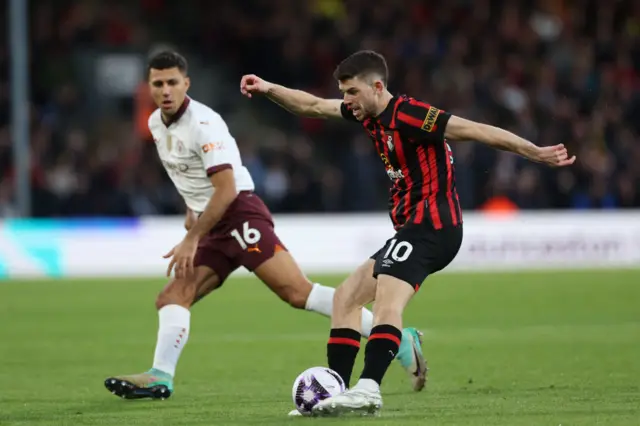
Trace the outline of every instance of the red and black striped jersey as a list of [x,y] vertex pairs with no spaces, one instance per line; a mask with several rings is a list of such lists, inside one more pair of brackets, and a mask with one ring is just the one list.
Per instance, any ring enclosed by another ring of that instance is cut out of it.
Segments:
[[[408,224],[420,224],[428,220],[435,230],[450,226],[456,226],[463,221],[455,183],[455,172],[453,155],[444,135],[445,129],[451,114],[423,102],[403,95],[394,97],[384,111],[376,117],[367,118],[361,123],[374,141],[377,152],[383,163],[391,181],[389,206],[391,219],[396,230]],[[347,105],[343,103],[341,107],[342,114],[345,119],[358,122]]]

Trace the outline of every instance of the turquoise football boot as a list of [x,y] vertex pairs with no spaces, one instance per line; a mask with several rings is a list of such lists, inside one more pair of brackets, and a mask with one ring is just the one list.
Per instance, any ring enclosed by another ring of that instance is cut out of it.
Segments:
[[412,387],[414,391],[421,391],[426,384],[428,371],[426,358],[425,359],[421,348],[423,333],[412,327],[403,328],[401,344],[396,358],[406,371],[410,378],[412,383]]
[[152,368],[148,372],[132,375],[116,376],[105,379],[105,387],[113,394],[125,399],[139,399],[144,398],[159,399],[163,400],[170,397],[173,392],[173,378],[168,374]]

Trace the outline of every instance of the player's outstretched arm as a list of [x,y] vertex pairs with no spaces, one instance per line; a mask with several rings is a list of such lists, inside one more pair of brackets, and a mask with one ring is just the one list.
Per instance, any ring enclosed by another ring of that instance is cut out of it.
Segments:
[[576,159],[576,156],[569,157],[567,150],[563,144],[544,147],[540,147],[506,130],[493,126],[476,122],[452,115],[447,123],[444,136],[449,140],[468,140],[481,142],[496,149],[508,151],[518,154],[532,161],[545,164],[552,167],[559,167],[568,166],[574,163]]
[[241,80],[240,89],[242,94],[250,98],[255,94],[260,94],[264,95],[269,99],[294,114],[307,117],[318,118],[342,118],[341,107],[342,100],[333,99],[324,99],[303,91],[289,88],[266,81],[255,75],[244,75]]

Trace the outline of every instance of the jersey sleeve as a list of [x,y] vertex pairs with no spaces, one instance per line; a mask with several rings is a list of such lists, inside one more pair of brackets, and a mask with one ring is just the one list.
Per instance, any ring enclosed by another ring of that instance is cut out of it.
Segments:
[[396,127],[409,138],[418,141],[422,141],[430,143],[437,143],[443,141],[447,123],[452,114],[426,103],[411,99],[399,105],[396,117]]
[[220,171],[232,168],[231,144],[235,143],[231,135],[225,122],[219,116],[197,124],[195,141],[198,154],[201,158],[208,177]]
[[358,121],[353,114],[351,110],[346,104],[342,103],[341,104],[341,108],[340,106],[342,117],[348,121],[357,122],[359,122]]

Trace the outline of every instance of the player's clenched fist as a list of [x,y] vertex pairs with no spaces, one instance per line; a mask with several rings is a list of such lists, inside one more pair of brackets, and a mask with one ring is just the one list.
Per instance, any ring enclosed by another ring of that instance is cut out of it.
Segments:
[[251,98],[253,93],[267,93],[271,85],[272,84],[268,82],[255,75],[251,74],[249,75],[244,75],[241,80],[240,88],[242,94],[250,98]]
[[575,155],[570,157],[565,146],[562,143],[557,145],[538,148],[536,155],[532,160],[537,161],[552,167],[562,167],[572,165],[576,159]]

